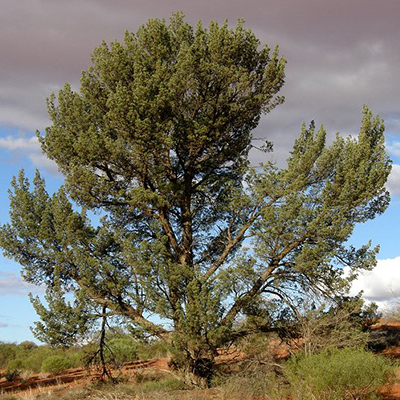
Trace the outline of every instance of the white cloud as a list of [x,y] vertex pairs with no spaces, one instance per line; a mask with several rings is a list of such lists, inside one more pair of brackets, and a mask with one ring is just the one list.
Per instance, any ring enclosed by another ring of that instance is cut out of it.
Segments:
[[387,182],[386,186],[392,195],[400,195],[400,165],[396,164],[392,164],[392,169]]
[[400,256],[392,259],[383,259],[377,261],[377,266],[371,271],[363,271],[353,283],[350,292],[351,295],[355,295],[362,291],[363,291],[363,298],[368,302],[375,302],[382,307],[386,308],[392,301],[397,301],[400,296]]
[[400,156],[400,142],[395,142],[391,144],[386,144],[386,148],[388,152],[389,153],[396,156]]
[[36,293],[41,293],[43,290],[38,286],[25,282],[22,277],[13,273],[5,272],[0,270],[0,295],[26,295],[31,292]]
[[40,145],[37,137],[18,137],[8,136],[0,139],[0,148],[7,150],[11,152],[20,154],[25,153],[35,166],[36,167],[45,169],[49,172],[53,174],[58,175],[59,174],[57,166],[55,162],[49,159],[42,153]]
[[40,145],[36,136],[29,138],[17,138],[10,136],[4,138],[0,138],[0,147],[12,151],[21,150],[29,152],[41,152]]

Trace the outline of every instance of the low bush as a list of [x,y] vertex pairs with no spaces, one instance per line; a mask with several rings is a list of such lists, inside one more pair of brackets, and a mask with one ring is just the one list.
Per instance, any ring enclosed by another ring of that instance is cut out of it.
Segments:
[[5,372],[5,376],[6,380],[10,382],[15,380],[21,373],[24,368],[24,365],[23,360],[19,359],[13,359],[8,362],[7,367]]
[[46,358],[43,362],[41,370],[45,373],[57,374],[63,372],[71,367],[71,363],[69,359],[66,357],[58,355],[57,355]]
[[144,343],[138,342],[137,346],[138,358],[141,359],[145,359],[158,358],[167,357],[168,353],[168,345],[165,343],[157,340],[149,343]]
[[114,366],[118,367],[122,366],[125,362],[133,361],[138,359],[138,347],[137,342],[132,339],[128,337],[122,337],[110,340],[107,344],[106,357],[106,362],[114,364]]
[[302,355],[298,355],[287,362],[285,366],[285,375],[290,385],[291,397],[295,400],[299,400],[316,398],[322,400],[336,400],[349,398],[366,399],[374,398],[375,393],[380,386],[386,384],[394,377],[395,369],[391,362],[384,357],[375,355],[363,349],[357,348],[346,348],[326,351],[306,357]]
[[42,364],[44,360],[52,356],[57,355],[56,350],[43,346],[39,346],[32,349],[29,353],[24,360],[24,369],[37,373],[42,370]]

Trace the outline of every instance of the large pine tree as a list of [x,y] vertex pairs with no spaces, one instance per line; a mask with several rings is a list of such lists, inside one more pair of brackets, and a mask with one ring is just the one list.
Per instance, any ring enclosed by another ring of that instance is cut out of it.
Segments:
[[[21,263],[26,281],[47,285],[49,310],[34,298],[34,304],[42,319],[36,326],[37,335],[43,340],[68,344],[85,331],[102,310],[122,317],[127,324],[171,343],[174,363],[192,383],[205,385],[212,374],[213,361],[219,347],[251,332],[274,330],[274,307],[267,307],[269,299],[279,306],[289,306],[296,292],[315,290],[330,295],[344,293],[347,283],[341,267],[348,264],[354,271],[373,267],[376,250],[365,247],[358,250],[344,246],[356,223],[365,221],[384,211],[389,201],[384,185],[391,168],[384,148],[383,123],[366,109],[358,139],[337,137],[330,147],[325,144],[325,130],[303,127],[284,170],[267,163],[260,169],[249,168],[248,157],[253,131],[262,115],[284,100],[276,95],[284,83],[284,60],[266,47],[261,47],[258,39],[239,22],[235,29],[212,22],[207,29],[200,24],[194,29],[178,14],[167,24],[162,20],[151,20],[135,33],[126,33],[124,43],[103,44],[93,52],[91,67],[82,74],[80,92],[74,92],[68,84],[47,102],[52,124],[40,139],[44,152],[57,163],[65,178],[65,185],[53,196],[48,196],[43,179],[37,173],[32,191],[23,173],[12,182],[10,223],[2,227],[0,237],[6,255]],[[86,215],[86,209],[100,213],[101,221],[94,226]],[[65,294],[75,295],[76,305],[66,303]],[[161,317],[158,321],[148,317],[155,314]]]

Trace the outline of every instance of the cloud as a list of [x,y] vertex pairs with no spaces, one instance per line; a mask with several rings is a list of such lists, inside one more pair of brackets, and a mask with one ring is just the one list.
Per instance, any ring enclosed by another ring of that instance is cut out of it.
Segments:
[[371,271],[363,271],[352,284],[350,295],[357,295],[362,289],[364,299],[369,302],[375,302],[382,306],[386,306],[390,303],[399,299],[400,297],[400,256],[392,259],[382,259],[377,261],[377,266]]
[[[122,38],[125,30],[134,31],[149,18],[160,17],[168,18],[175,11],[182,10],[192,25],[200,19],[206,24],[211,20],[228,20],[233,26],[238,18],[244,18],[247,26],[272,47],[279,43],[281,52],[288,61],[286,84],[283,91],[287,99],[286,104],[279,107],[263,120],[256,134],[261,133],[275,143],[276,156],[286,155],[299,131],[301,122],[316,119],[317,125],[323,122],[329,132],[353,133],[358,131],[363,103],[367,103],[373,111],[384,117],[400,110],[399,84],[400,49],[398,16],[400,12],[400,3],[396,0],[381,2],[374,0],[364,0],[361,8],[358,0],[338,0],[333,2],[286,0],[251,0],[245,4],[240,0],[224,0],[205,0],[201,2],[188,2],[184,0],[119,0],[118,5],[106,0],[71,0],[67,2],[59,0],[20,0],[3,4],[0,19],[0,44],[2,51],[0,62],[0,124],[6,124],[25,130],[43,129],[49,123],[44,99],[68,82],[77,88],[82,68],[86,69],[90,61],[90,52],[104,40],[108,42]],[[400,133],[397,127],[391,134]]]
[[19,150],[31,152],[39,152],[41,151],[39,143],[37,137],[25,138],[17,138],[10,136],[4,138],[0,138],[0,147],[12,151]]
[[389,191],[392,195],[400,195],[400,165],[396,164],[392,164],[392,169],[387,182],[386,186]]
[[5,272],[0,270],[0,295],[26,295],[31,292],[34,293],[42,293],[43,291],[41,287],[25,282],[22,277],[13,273]]
[[400,142],[394,142],[394,143],[386,145],[386,148],[389,154],[391,154],[395,156],[400,156]]
[[5,320],[10,321],[12,318],[10,316],[0,315],[0,328],[6,328],[12,326],[8,323],[3,321]]
[[56,163],[48,158],[42,153],[40,145],[37,137],[18,137],[8,136],[0,139],[0,149],[4,149],[9,151],[15,154],[21,155],[21,153],[25,154],[31,161],[36,167],[45,169],[49,172],[55,175],[59,175],[58,169]]

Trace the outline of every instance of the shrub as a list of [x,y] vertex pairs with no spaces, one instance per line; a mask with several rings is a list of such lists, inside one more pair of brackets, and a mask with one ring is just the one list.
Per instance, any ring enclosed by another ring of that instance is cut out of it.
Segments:
[[85,358],[84,360],[85,355],[84,351],[80,350],[74,349],[74,351],[68,352],[67,355],[71,365],[70,368],[74,368],[83,367],[85,364]]
[[41,370],[43,371],[41,372],[56,374],[60,373],[66,370],[71,367],[71,364],[70,360],[66,357],[58,355],[57,355],[46,358],[43,362]]
[[0,341],[0,368],[6,368],[8,362],[16,357],[16,346],[15,344],[5,343],[1,343]]
[[389,382],[394,375],[394,368],[390,361],[381,356],[377,356],[363,349],[346,348],[325,351],[306,357],[302,354],[293,358],[286,363],[285,370],[285,375],[290,384],[293,399],[301,399],[316,398],[326,400],[335,400],[348,398],[350,394],[355,394],[357,399],[369,399],[380,386]]
[[25,350],[32,350],[37,347],[38,347],[37,344],[31,341],[22,341],[18,346]]
[[7,381],[13,381],[19,376],[21,372],[24,368],[24,365],[23,360],[19,359],[13,359],[8,362],[7,367],[5,373],[5,377]]
[[137,342],[132,339],[128,337],[124,337],[120,338],[116,338],[109,341],[107,345],[106,360],[107,363],[112,363],[118,367],[127,362],[139,359],[138,358],[138,347]]
[[40,372],[42,368],[42,364],[44,360],[52,356],[57,355],[54,350],[51,349],[47,347],[41,346],[33,349],[26,358],[24,362],[24,365],[25,369],[34,372]]
[[138,356],[139,359],[147,359],[165,357],[168,355],[168,346],[166,343],[157,340],[149,343],[144,343],[138,342],[137,346]]

